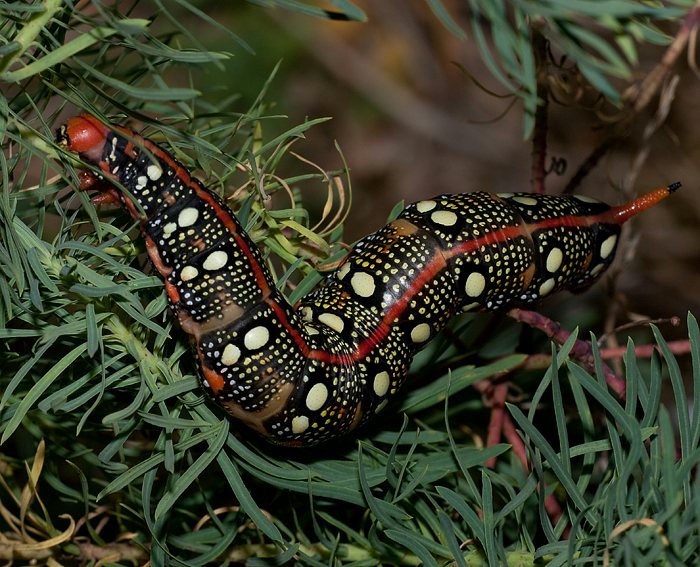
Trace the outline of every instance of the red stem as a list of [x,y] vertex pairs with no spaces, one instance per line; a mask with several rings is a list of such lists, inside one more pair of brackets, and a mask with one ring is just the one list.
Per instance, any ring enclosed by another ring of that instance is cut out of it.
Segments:
[[[572,334],[563,328],[556,322],[536,312],[517,308],[509,310],[508,315],[516,320],[527,324],[542,331],[553,340],[559,344],[564,344]],[[595,365],[590,342],[577,339],[571,351],[571,355],[582,363],[585,368],[590,372],[595,372]],[[624,380],[617,376],[607,365],[603,364],[603,371],[607,385],[622,398],[624,398],[626,387]]]

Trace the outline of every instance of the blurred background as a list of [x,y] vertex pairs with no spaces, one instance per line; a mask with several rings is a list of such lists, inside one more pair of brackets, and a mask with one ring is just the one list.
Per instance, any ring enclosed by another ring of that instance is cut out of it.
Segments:
[[[346,225],[345,240],[351,242],[383,225],[390,210],[400,199],[408,202],[437,194],[471,191],[529,191],[532,144],[524,139],[522,103],[506,93],[484,65],[472,37],[461,39],[448,31],[424,2],[357,0],[369,18],[365,23],[324,20],[285,10],[239,2],[206,2],[203,8],[209,16],[237,34],[251,48],[247,50],[223,33],[219,37],[198,18],[192,18],[193,34],[208,47],[234,53],[219,72],[209,65],[197,85],[210,85],[212,98],[229,81],[241,93],[240,108],[250,106],[278,61],[282,64],[266,98],[272,105],[271,112],[290,116],[286,128],[307,118],[332,117],[331,121],[313,128],[295,150],[327,169],[343,167],[333,141],[338,142],[351,170],[354,203]],[[613,203],[680,179],[684,190],[629,224],[625,252],[618,261],[614,287],[602,285],[584,296],[585,301],[605,301],[605,294],[617,294],[622,309],[646,317],[685,316],[686,310],[700,311],[699,187],[700,135],[696,126],[700,101],[700,77],[692,67],[694,54],[679,56],[672,73],[679,78],[667,119],[645,141],[645,132],[659,108],[658,97],[642,112],[575,191]],[[606,104],[567,61],[549,66],[556,99],[550,102],[547,138],[547,167],[555,160],[559,174],[552,172],[546,179],[548,193],[560,193],[586,157],[612,134],[609,125],[619,119],[619,108]],[[640,46],[640,63],[632,80],[615,84],[620,90],[640,80],[659,63],[667,46]],[[456,22],[469,31],[464,2],[445,2]],[[681,22],[668,22],[663,31],[675,36]],[[553,62],[560,62],[560,54],[553,54]]]

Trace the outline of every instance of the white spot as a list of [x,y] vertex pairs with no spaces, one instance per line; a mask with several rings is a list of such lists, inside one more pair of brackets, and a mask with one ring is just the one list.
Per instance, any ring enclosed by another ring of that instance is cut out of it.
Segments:
[[365,272],[357,272],[353,274],[350,282],[353,290],[358,296],[365,297],[369,297],[374,294],[376,287],[373,276]]
[[338,316],[332,313],[323,313],[318,316],[318,321],[324,324],[339,333],[343,332],[344,326],[344,321]]
[[484,291],[486,284],[485,277],[481,273],[477,272],[472,272],[468,277],[466,281],[465,287],[465,291],[468,297],[478,297]]
[[350,270],[351,267],[349,262],[347,262],[341,266],[337,273],[338,279],[342,280],[347,275]]
[[167,238],[177,229],[177,225],[173,222],[168,222],[163,228],[163,232],[164,230],[163,236]]
[[300,434],[306,431],[310,425],[308,417],[304,416],[297,416],[292,419],[292,432],[296,434]]
[[270,337],[268,329],[264,326],[258,326],[247,331],[244,337],[244,344],[247,349],[254,350],[261,348],[268,342]]
[[320,334],[319,330],[314,327],[310,325],[306,325],[305,327],[308,334],[311,335],[311,336]]
[[537,201],[535,198],[524,196],[514,196],[512,200],[525,205],[532,206],[537,205]]
[[153,181],[157,181],[161,176],[163,172],[159,166],[153,164],[149,165],[146,172],[149,179]]
[[411,334],[411,340],[415,343],[419,343],[427,341],[430,337],[431,329],[428,323],[421,323],[412,329]]
[[301,309],[301,313],[302,317],[305,321],[311,322],[313,319],[313,313],[310,307],[306,306]]
[[474,302],[464,306],[462,310],[465,312],[470,311],[480,306],[480,303],[476,302]]
[[500,193],[497,193],[496,195],[501,198],[510,198],[514,196],[514,193],[510,192],[504,192]]
[[146,186],[148,181],[146,176],[141,175],[137,179],[137,183],[136,188],[140,190],[141,189],[142,189]]
[[607,238],[602,244],[600,248],[600,258],[605,259],[610,255],[614,248],[617,240],[617,235],[612,235]]
[[450,211],[436,211],[431,214],[431,219],[436,223],[445,226],[453,226],[457,221],[458,217],[454,212]]
[[225,266],[228,260],[227,253],[223,251],[215,251],[210,254],[202,264],[203,268],[210,271],[214,271],[220,269]]
[[437,205],[436,201],[430,200],[421,201],[416,203],[416,210],[421,213],[429,212],[434,209]]
[[221,358],[221,362],[226,366],[235,365],[239,361],[241,354],[240,349],[236,346],[232,344],[227,344],[223,351]]
[[553,248],[549,253],[546,260],[546,269],[552,273],[557,271],[561,265],[563,258],[563,254],[561,248]]
[[376,406],[375,413],[379,413],[380,412],[385,408],[388,403],[388,399],[384,399],[377,407]]
[[377,396],[382,397],[387,394],[390,384],[390,377],[387,371],[383,371],[374,376],[373,387],[374,392]]
[[317,411],[324,405],[328,397],[328,389],[323,383],[316,383],[309,391],[306,397],[306,406],[311,411]]
[[539,289],[539,296],[544,296],[551,292],[555,286],[555,279],[551,278],[546,280],[546,281],[542,283]]
[[187,227],[193,225],[197,220],[199,215],[199,211],[193,207],[187,207],[180,212],[178,216],[177,224],[181,227]]
[[180,277],[183,282],[186,282],[196,278],[199,274],[198,270],[193,266],[185,266],[181,271]]

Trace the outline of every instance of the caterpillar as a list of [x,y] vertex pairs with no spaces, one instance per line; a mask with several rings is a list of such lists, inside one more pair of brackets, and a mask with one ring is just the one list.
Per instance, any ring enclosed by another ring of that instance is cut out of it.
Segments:
[[680,182],[661,188],[619,206],[611,206],[585,197],[513,193],[493,194],[482,192],[438,196],[408,205],[395,220],[358,242],[339,269],[293,308],[276,287],[261,254],[230,209],[164,149],[127,128],[106,125],[89,114],[69,119],[57,132],[57,144],[100,170],[99,175],[83,172],[81,189],[98,188],[105,178],[117,182],[101,197],[118,200],[140,223],[149,258],[163,279],[170,307],[193,346],[202,385],[209,395],[230,414],[276,444],[291,446],[309,446],[341,436],[361,426],[382,410],[404,383],[412,359],[457,312],[494,310],[530,303],[563,289],[586,289],[608,268],[614,257],[623,222],[680,188]]

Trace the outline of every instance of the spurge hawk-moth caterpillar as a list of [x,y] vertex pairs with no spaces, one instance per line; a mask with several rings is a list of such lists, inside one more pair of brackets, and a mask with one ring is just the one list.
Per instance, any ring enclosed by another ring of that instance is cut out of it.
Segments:
[[[664,198],[681,185],[676,183],[615,207],[584,197],[513,193],[492,194],[481,192],[439,196],[408,205],[395,220],[358,242],[340,268],[293,308],[276,287],[259,251],[230,209],[165,150],[126,128],[105,125],[90,114],[70,118],[58,131],[58,143],[129,191],[118,191],[118,199],[141,224],[149,257],[164,280],[170,306],[193,345],[202,382],[209,395],[233,415],[278,445],[308,446],[343,435],[371,419],[402,386],[414,354],[431,340],[455,313],[474,310],[491,310],[529,303],[560,290],[586,288],[612,263],[623,222]],[[98,177],[87,173],[81,187],[88,188]]]

